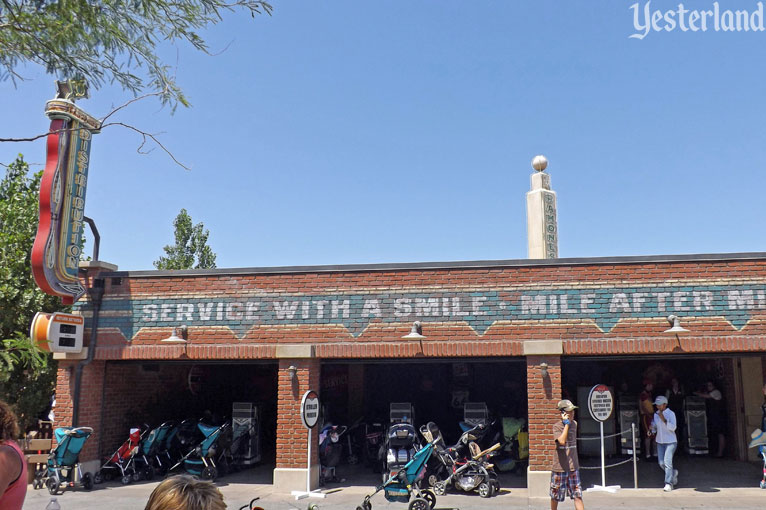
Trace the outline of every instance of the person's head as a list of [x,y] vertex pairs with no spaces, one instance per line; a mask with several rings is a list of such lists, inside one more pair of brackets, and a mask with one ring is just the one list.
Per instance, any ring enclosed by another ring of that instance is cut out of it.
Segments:
[[672,378],[671,381],[671,387],[674,391],[678,391],[680,386],[678,379],[674,378]]
[[658,396],[654,401],[654,405],[657,406],[658,410],[660,411],[664,411],[668,406],[668,401],[666,397],[662,396]]
[[144,510],[225,510],[226,506],[221,493],[213,483],[196,479],[188,475],[177,475],[169,478],[160,483],[152,492]]
[[560,415],[567,414],[570,418],[574,416],[574,412],[577,407],[568,399],[560,400],[557,405],[557,409]]
[[713,381],[711,380],[710,380],[706,382],[706,388],[708,392],[715,390],[715,385]]
[[644,378],[643,383],[644,388],[648,391],[652,391],[653,389],[653,383],[650,379],[646,378]]
[[19,429],[17,419],[15,414],[9,405],[0,399],[0,442],[17,439],[19,435]]

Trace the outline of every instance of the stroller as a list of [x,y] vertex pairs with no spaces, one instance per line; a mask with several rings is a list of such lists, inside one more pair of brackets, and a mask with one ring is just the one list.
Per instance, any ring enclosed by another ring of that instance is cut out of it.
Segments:
[[385,435],[384,442],[381,448],[384,471],[382,476],[383,482],[398,473],[403,466],[413,459],[419,447],[416,430],[413,424],[413,410],[410,403],[390,403],[390,425]]
[[[140,444],[137,461],[142,465],[143,475],[145,479],[150,480],[154,477],[155,473],[165,474],[169,466],[169,458],[166,446],[166,440],[174,427],[174,422],[166,422],[149,432]],[[165,457],[165,462],[162,461]]]
[[104,481],[110,481],[119,475],[122,484],[126,485],[134,481],[140,481],[143,473],[136,468],[136,456],[138,453],[141,440],[147,429],[142,432],[140,428],[130,428],[128,439],[108,458],[95,475],[94,480],[98,485]]
[[372,467],[373,472],[378,473],[381,471],[382,464],[380,452],[385,433],[385,429],[383,424],[376,422],[364,424],[364,434],[365,436],[363,452],[366,464]]
[[366,496],[361,504],[355,510],[372,510],[372,505],[370,501],[374,495],[383,490],[385,499],[391,502],[409,502],[408,510],[432,510],[436,503],[436,496],[433,490],[419,488],[426,472],[426,465],[434,449],[434,441],[429,441],[426,445],[415,453],[411,460],[385,478],[382,485],[376,487],[374,492]]
[[766,432],[761,431],[760,429],[756,429],[751,435],[751,441],[748,448],[758,447],[759,452],[764,461],[763,472],[763,477],[759,485],[761,489],[766,489]]
[[[231,456],[230,449],[231,444],[230,435],[225,432],[230,429],[230,422],[225,422],[222,426],[213,426],[202,423],[197,423],[197,428],[202,434],[204,438],[178,461],[170,470],[171,471],[182,465],[187,473],[209,480],[214,480],[220,475],[227,473]],[[220,465],[215,464],[217,458]]]
[[425,426],[421,427],[421,434],[432,444],[443,466],[428,479],[437,495],[444,495],[450,486],[468,492],[477,491],[481,497],[486,498],[494,496],[500,489],[499,481],[492,465],[489,461],[490,455],[501,447],[500,442],[482,451],[475,441],[480,434],[486,429],[486,425],[480,424],[462,434],[457,444],[451,447],[445,447],[439,429],[432,421]]
[[343,446],[340,440],[341,436],[347,431],[347,427],[343,426],[326,425],[320,433],[319,440],[319,454],[320,464],[319,485],[323,485],[327,482],[336,482],[340,481],[336,474],[336,467],[340,462],[343,451]]
[[87,440],[94,431],[89,427],[62,427],[55,429],[54,433],[57,444],[56,448],[50,452],[46,467],[35,472],[33,483],[33,489],[39,489],[45,486],[51,495],[56,495],[59,491],[67,488],[81,486],[89,491],[93,488],[94,480],[90,473],[83,474],[79,461],[79,454]]
[[504,440],[500,459],[495,462],[498,470],[502,472],[518,472],[525,468],[528,461],[529,453],[529,433],[523,430],[526,425],[526,418],[502,417],[502,432]]

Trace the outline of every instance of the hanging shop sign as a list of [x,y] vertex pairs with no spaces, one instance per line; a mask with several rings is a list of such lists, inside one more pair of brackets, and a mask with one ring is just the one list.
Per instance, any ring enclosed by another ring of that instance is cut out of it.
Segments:
[[40,187],[40,203],[38,228],[31,256],[32,273],[39,288],[48,294],[60,296],[64,304],[72,304],[86,292],[79,278],[78,271],[84,222],[85,201],[92,135],[99,132],[100,122],[76,106],[73,101],[79,97],[87,97],[87,86],[80,82],[57,82],[59,93],[56,99],[47,102],[45,111],[51,121],[47,142],[46,164]]
[[313,428],[318,424],[320,404],[318,394],[313,390],[309,390],[303,396],[301,404],[301,418],[304,425],[309,429]]
[[592,418],[596,421],[603,422],[609,419],[613,411],[614,405],[614,399],[612,393],[606,385],[600,384],[593,387],[589,393],[588,402],[588,409]]

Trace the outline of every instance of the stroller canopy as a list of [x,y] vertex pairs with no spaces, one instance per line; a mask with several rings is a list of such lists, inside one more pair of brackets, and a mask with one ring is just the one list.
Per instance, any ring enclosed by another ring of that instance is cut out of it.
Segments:
[[92,433],[92,429],[85,427],[78,428],[66,427],[55,428],[54,434],[58,445],[55,450],[55,460],[58,465],[65,466],[72,466],[78,462],[78,457],[85,443]]

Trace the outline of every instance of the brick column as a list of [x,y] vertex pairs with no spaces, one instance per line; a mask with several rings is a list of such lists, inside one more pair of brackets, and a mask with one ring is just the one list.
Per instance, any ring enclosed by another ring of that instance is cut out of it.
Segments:
[[[556,405],[561,397],[561,361],[562,345],[561,341],[529,341],[524,343],[524,352],[527,362],[528,410],[529,449],[528,490],[529,497],[548,497],[551,464],[553,455],[551,433],[551,426],[556,418]],[[542,375],[542,363],[547,363],[547,375]]]
[[[303,425],[300,415],[300,406],[303,395],[310,389],[319,392],[321,369],[319,360],[313,357],[313,345],[300,345],[298,346],[278,346],[276,354],[279,358],[278,385],[278,407],[276,441],[276,463],[273,484],[276,491],[306,490],[308,435],[308,429]],[[312,430],[311,489],[318,487],[319,470],[318,447],[318,426]],[[297,369],[293,378],[291,366]],[[293,357],[301,354],[304,357]]]

